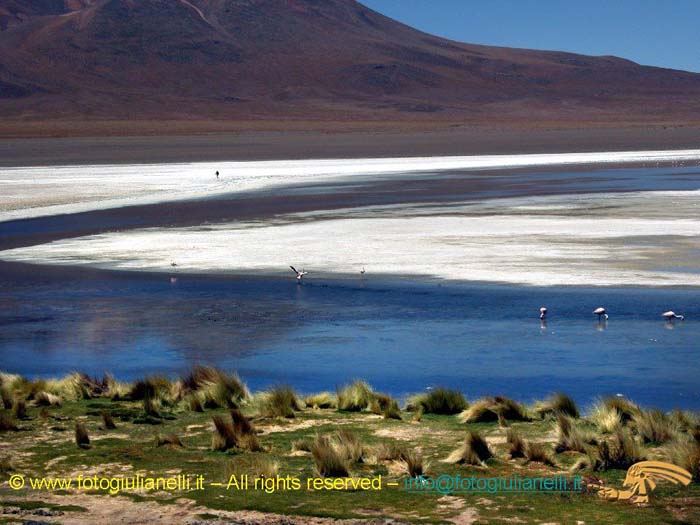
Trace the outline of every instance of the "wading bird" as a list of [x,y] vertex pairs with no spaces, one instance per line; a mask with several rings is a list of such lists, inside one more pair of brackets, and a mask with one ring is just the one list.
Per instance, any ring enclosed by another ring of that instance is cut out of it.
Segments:
[[295,274],[296,274],[297,282],[299,284],[301,284],[303,277],[309,272],[307,272],[303,269],[299,272],[295,267],[290,265],[290,267]]
[[607,313],[606,309],[602,307],[597,307],[593,312],[593,314],[598,316],[599,321],[604,317],[605,320],[608,320],[609,316]]
[[539,311],[540,311],[540,320],[544,320],[546,317],[548,310],[546,307],[541,307]]
[[670,321],[677,319],[683,321],[685,316],[676,314],[674,311],[667,311],[662,314],[662,317],[669,321]]
[[360,272],[360,273],[363,278],[366,272],[364,266]]

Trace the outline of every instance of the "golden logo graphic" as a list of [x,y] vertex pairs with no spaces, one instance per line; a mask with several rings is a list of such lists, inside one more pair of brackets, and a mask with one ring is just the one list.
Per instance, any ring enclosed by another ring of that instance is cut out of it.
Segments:
[[676,484],[680,483],[687,486],[692,479],[692,475],[686,470],[673,464],[656,461],[643,461],[632,465],[628,470],[623,485],[628,490],[618,490],[612,487],[606,487],[598,484],[588,483],[591,488],[598,489],[598,495],[609,500],[625,500],[635,503],[649,503],[649,495],[656,487],[658,482],[664,480]]

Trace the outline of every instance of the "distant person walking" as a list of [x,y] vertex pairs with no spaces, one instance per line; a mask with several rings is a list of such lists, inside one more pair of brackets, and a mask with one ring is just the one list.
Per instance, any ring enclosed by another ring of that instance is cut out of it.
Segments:
[[219,179],[219,172],[217,169],[216,173],[216,177],[218,181]]

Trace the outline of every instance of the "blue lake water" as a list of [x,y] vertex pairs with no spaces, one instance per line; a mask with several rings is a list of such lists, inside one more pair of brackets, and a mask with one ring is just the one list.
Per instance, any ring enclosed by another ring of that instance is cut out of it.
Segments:
[[[0,288],[0,369],[32,376],[52,376],[77,369],[96,376],[106,371],[126,380],[152,373],[176,375],[199,362],[237,370],[253,390],[277,383],[289,383],[305,393],[330,389],[357,377],[369,381],[375,388],[399,396],[442,385],[458,388],[471,398],[488,394],[505,394],[527,402],[555,391],[565,391],[585,405],[598,396],[621,394],[643,404],[667,409],[678,407],[700,410],[700,307],[697,289],[534,288],[513,286],[417,284],[386,280],[346,281],[316,281],[301,287],[287,280],[236,279],[179,276],[178,283],[171,284],[167,276],[87,271],[80,274],[42,276],[28,282],[5,271]],[[688,320],[669,325],[659,315],[671,308],[686,315]],[[602,304],[610,311],[610,320],[601,326],[591,311]],[[538,308],[545,304],[551,312],[545,328],[539,323]]]

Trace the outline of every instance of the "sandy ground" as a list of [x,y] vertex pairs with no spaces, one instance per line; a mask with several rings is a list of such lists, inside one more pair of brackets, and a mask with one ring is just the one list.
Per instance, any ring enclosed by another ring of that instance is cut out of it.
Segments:
[[700,148],[700,125],[654,125],[619,127],[581,124],[578,128],[542,123],[527,128],[523,126],[473,125],[461,122],[436,124],[401,122],[376,123],[282,122],[278,123],[164,122],[133,123],[105,122],[0,122],[0,166],[139,163],[333,158],[426,156],[640,150]]
[[[170,525],[174,524],[241,525],[402,525],[402,522],[391,519],[352,519],[340,520],[307,516],[282,515],[252,511],[213,511],[205,507],[197,506],[192,500],[180,499],[177,504],[165,505],[153,501],[137,502],[125,497],[116,496],[110,497],[86,495],[82,494],[60,495],[42,494],[41,501],[63,505],[76,505],[87,509],[87,512],[76,512],[66,513],[42,510],[24,511],[12,506],[0,507],[0,518],[18,518],[26,521],[31,519],[35,523],[49,523],[79,525],[91,525],[97,523],[140,525],[153,524]],[[200,514],[217,515],[216,519],[199,519]],[[466,523],[461,521],[454,523]]]

